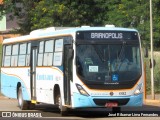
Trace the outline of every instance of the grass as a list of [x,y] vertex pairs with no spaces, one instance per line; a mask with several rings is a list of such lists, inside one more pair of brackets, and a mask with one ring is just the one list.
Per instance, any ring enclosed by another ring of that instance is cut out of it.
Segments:
[[[155,53],[154,51],[154,58],[156,62],[156,64],[154,68],[154,85],[155,93],[158,93],[159,95],[160,91],[160,51],[156,51]],[[150,57],[148,58],[144,58],[144,61],[146,65],[146,77],[147,81],[146,86],[147,84],[146,90],[147,88],[147,94],[151,94],[151,73],[149,63],[150,63],[149,60],[150,62]]]

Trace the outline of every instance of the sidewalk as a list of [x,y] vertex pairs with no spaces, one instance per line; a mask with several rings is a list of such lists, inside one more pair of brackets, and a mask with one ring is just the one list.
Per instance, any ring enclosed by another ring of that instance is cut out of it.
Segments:
[[[160,100],[160,94],[155,94],[155,98],[156,100]],[[147,98],[145,99],[152,99],[152,95],[148,95],[146,96]]]
[[10,99],[8,98],[4,96],[2,96],[4,95],[0,93],[0,97],[1,101],[3,99]]
[[144,99],[144,104],[156,106],[159,106],[160,108],[160,94],[156,94],[155,96],[155,100],[154,98],[153,100],[151,95],[147,95],[145,101]]

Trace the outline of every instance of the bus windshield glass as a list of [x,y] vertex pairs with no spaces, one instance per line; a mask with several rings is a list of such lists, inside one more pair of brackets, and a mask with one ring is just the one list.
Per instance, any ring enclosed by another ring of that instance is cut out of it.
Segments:
[[140,77],[141,73],[140,53],[139,46],[140,45],[135,45],[115,44],[107,45],[97,44],[92,45],[94,44],[88,45],[90,44],[84,45],[77,45],[76,60],[77,73],[80,78],[85,81],[90,81],[106,84],[114,82],[119,82],[132,81],[136,80]]

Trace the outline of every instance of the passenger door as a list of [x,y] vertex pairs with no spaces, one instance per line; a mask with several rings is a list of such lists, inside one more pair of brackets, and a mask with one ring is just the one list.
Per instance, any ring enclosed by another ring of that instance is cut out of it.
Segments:
[[30,66],[30,78],[31,76],[30,81],[31,79],[30,83],[31,95],[31,101],[35,103],[37,99],[36,94],[36,73],[37,59],[37,54],[38,48],[36,44],[37,43],[32,43],[31,46],[31,51]]
[[64,97],[65,103],[66,105],[70,105],[71,103],[71,91],[70,86],[71,88],[70,83],[72,80],[72,61],[73,57],[72,59],[73,55],[73,50],[72,45],[65,45],[64,48]]

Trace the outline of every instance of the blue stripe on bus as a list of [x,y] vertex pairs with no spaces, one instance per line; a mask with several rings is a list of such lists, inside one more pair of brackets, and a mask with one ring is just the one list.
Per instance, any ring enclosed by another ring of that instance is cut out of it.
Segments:
[[63,66],[57,66],[57,68],[59,68],[63,73],[64,68],[63,70]]
[[82,95],[78,93],[74,93],[73,96],[73,108],[77,108],[86,107],[93,107],[96,105],[92,102],[92,98],[91,100],[90,95],[89,97],[87,96]]
[[30,100],[30,98],[26,88],[22,80],[19,78],[15,76],[8,75],[3,73],[1,73],[1,93],[10,98],[17,98],[17,83],[20,82],[22,87],[23,97],[24,100]]
[[130,100],[127,104],[126,106],[142,106],[143,104],[143,94],[138,94],[140,95],[134,95],[130,96]]

